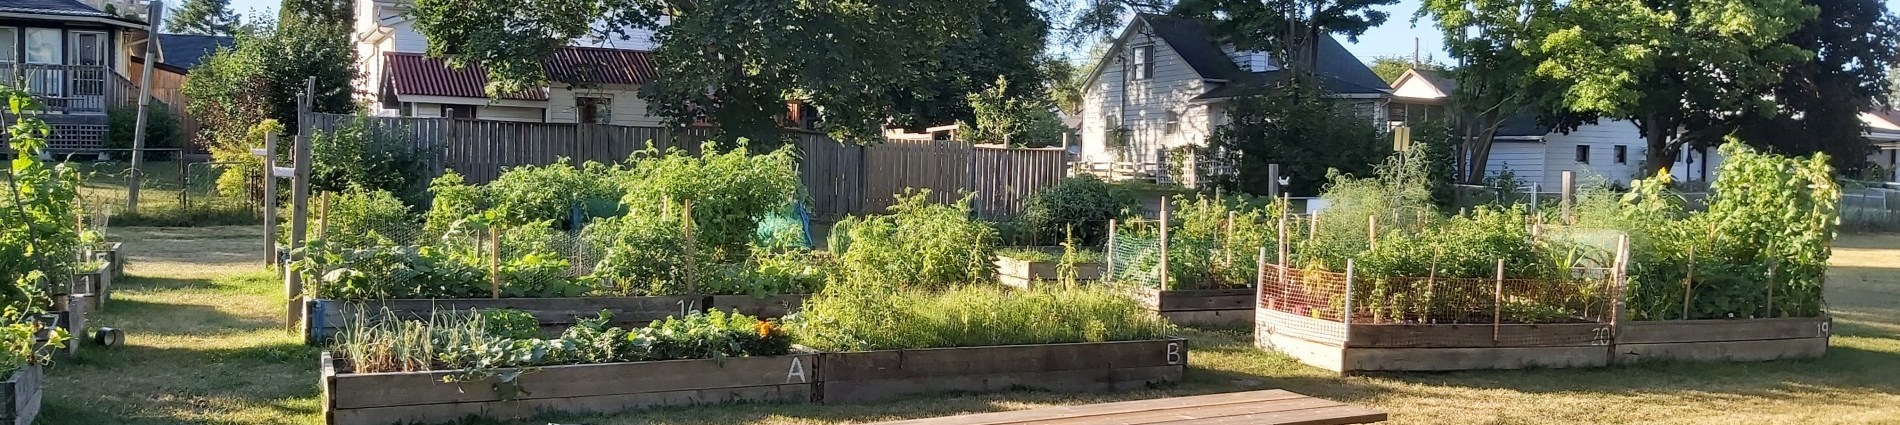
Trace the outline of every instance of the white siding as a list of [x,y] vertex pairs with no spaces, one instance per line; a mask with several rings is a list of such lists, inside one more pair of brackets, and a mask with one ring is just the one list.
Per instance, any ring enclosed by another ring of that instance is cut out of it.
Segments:
[[1510,170],[1518,184],[1542,183],[1545,179],[1544,167],[1546,162],[1547,150],[1544,143],[1521,141],[1500,141],[1494,142],[1486,164],[1486,175],[1495,177],[1505,170]]
[[[1129,131],[1128,148],[1119,158],[1140,162],[1155,162],[1159,150],[1192,144],[1203,144],[1210,130],[1206,106],[1190,104],[1191,99],[1206,92],[1207,88],[1201,77],[1186,64],[1170,46],[1159,38],[1145,33],[1146,25],[1137,21],[1137,28],[1130,31],[1120,50],[1110,52],[1101,72],[1085,93],[1083,151],[1093,159],[1108,159],[1100,156],[1116,157],[1106,149],[1107,136],[1118,126]],[[1133,52],[1137,47],[1154,45],[1154,77],[1134,81],[1126,68],[1133,63]]]
[[481,106],[477,111],[477,118],[484,120],[523,122],[543,122],[546,114],[544,109],[540,108],[493,106]]
[[662,119],[648,114],[647,103],[637,96],[638,86],[575,90],[567,88],[553,88],[549,90],[548,122],[570,123],[577,122],[575,97],[603,97],[612,99],[610,115],[610,123],[615,125],[630,126],[660,126]]
[[1447,97],[1447,95],[1433,86],[1422,78],[1408,78],[1396,87],[1394,87],[1393,95],[1397,97],[1417,98],[1426,99],[1434,99]]
[[[1542,182],[1545,188],[1561,188],[1561,171],[1572,171],[1580,183],[1594,177],[1625,186],[1634,178],[1639,178],[1646,144],[1634,125],[1626,121],[1616,120],[1606,120],[1596,124],[1586,124],[1567,134],[1553,132],[1545,137],[1545,144],[1548,150]],[[1581,164],[1576,161],[1576,146],[1588,146],[1590,150],[1589,164]],[[1627,152],[1624,163],[1617,163],[1614,156],[1615,146],[1625,146]]]

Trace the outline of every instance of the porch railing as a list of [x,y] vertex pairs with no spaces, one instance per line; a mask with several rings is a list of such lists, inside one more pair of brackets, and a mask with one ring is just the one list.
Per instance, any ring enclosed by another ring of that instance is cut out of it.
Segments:
[[15,63],[0,63],[0,83],[22,87],[41,99],[46,111],[73,114],[104,114],[109,107],[127,105],[135,92],[134,86],[129,80],[105,66]]

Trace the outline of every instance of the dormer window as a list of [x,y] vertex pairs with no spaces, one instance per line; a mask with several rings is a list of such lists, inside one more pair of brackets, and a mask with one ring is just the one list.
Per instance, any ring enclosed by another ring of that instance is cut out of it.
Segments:
[[1240,69],[1249,72],[1261,72],[1274,71],[1279,69],[1267,52],[1254,50],[1244,51],[1239,51],[1232,45],[1224,45],[1223,50]]

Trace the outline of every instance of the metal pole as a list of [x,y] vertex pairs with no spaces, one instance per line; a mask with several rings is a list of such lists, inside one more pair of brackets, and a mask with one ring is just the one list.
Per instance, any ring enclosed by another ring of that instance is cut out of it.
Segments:
[[1280,176],[1280,164],[1276,163],[1268,164],[1268,194],[1269,198],[1276,198],[1280,197],[1282,189],[1279,182]]
[[144,50],[144,62],[139,91],[139,103],[136,115],[132,157],[130,167],[129,184],[127,190],[127,213],[138,213],[139,193],[141,182],[142,155],[146,143],[148,110],[150,103],[150,88],[153,84],[153,71],[157,58],[157,37],[163,10],[162,0],[151,0],[148,5],[148,30]]

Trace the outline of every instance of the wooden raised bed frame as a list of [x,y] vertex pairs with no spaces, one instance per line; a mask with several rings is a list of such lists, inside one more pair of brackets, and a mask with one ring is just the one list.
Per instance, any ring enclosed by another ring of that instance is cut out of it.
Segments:
[[801,402],[811,399],[816,355],[804,354],[777,356],[552,366],[535,368],[505,384],[493,378],[455,384],[443,383],[443,379],[457,371],[370,373],[340,373],[338,363],[325,351],[320,364],[325,424],[350,425],[447,422],[474,416],[505,420],[523,418],[546,412],[605,413],[645,407],[691,405],[746,401]]
[[1183,339],[1137,341],[895,350],[821,354],[818,389],[813,401],[823,403],[849,403],[873,401],[908,395],[944,392],[991,392],[1019,388],[1031,388],[1060,392],[1103,392],[1141,389],[1181,380],[1187,364],[1187,342]]
[[443,422],[474,416],[512,420],[547,412],[602,413],[656,406],[692,405],[741,401],[839,403],[863,402],[907,395],[944,392],[987,392],[1026,388],[1066,392],[1097,392],[1142,389],[1181,381],[1189,354],[1185,339],[1136,341],[921,349],[734,358],[553,366],[537,368],[504,385],[492,378],[457,384],[443,383],[441,379],[458,371],[370,373],[341,373],[345,365],[324,352],[320,361],[325,423],[333,425],[368,425]]
[[29,364],[21,367],[4,381],[0,381],[0,423],[19,425],[28,425],[34,422],[40,410],[43,387],[43,371],[41,366]]
[[1249,326],[1253,324],[1255,318],[1254,309],[1256,293],[1255,288],[1191,290],[1159,290],[1148,288],[1136,291],[1134,295],[1143,305],[1179,325]]
[[1430,371],[1494,369],[1595,367],[1651,361],[1676,360],[1709,361],[1758,361],[1820,357],[1825,354],[1832,320],[1826,317],[1729,320],[1707,320],[1610,323],[1422,325],[1402,324],[1341,324],[1261,308],[1257,316],[1256,346],[1284,352],[1310,365],[1341,373],[1364,371]]
[[[998,278],[1001,283],[1009,286],[1026,289],[1036,285],[1058,282],[1062,279],[1059,272],[1060,261],[1034,261],[999,255],[996,264],[998,268]],[[1102,267],[1100,263],[1077,263],[1076,268],[1076,280],[1083,282],[1092,282],[1100,279]]]
[[577,319],[595,317],[604,309],[612,314],[611,325],[626,327],[643,327],[656,320],[680,316],[710,307],[739,312],[763,318],[781,317],[800,307],[807,295],[729,296],[683,295],[646,297],[601,297],[465,299],[405,299],[353,302],[329,300],[313,300],[305,303],[310,318],[308,335],[314,341],[328,340],[360,312],[376,316],[385,307],[403,319],[425,319],[438,311],[456,311],[465,313],[472,309],[515,309],[533,313],[546,331],[558,332],[576,323]]

